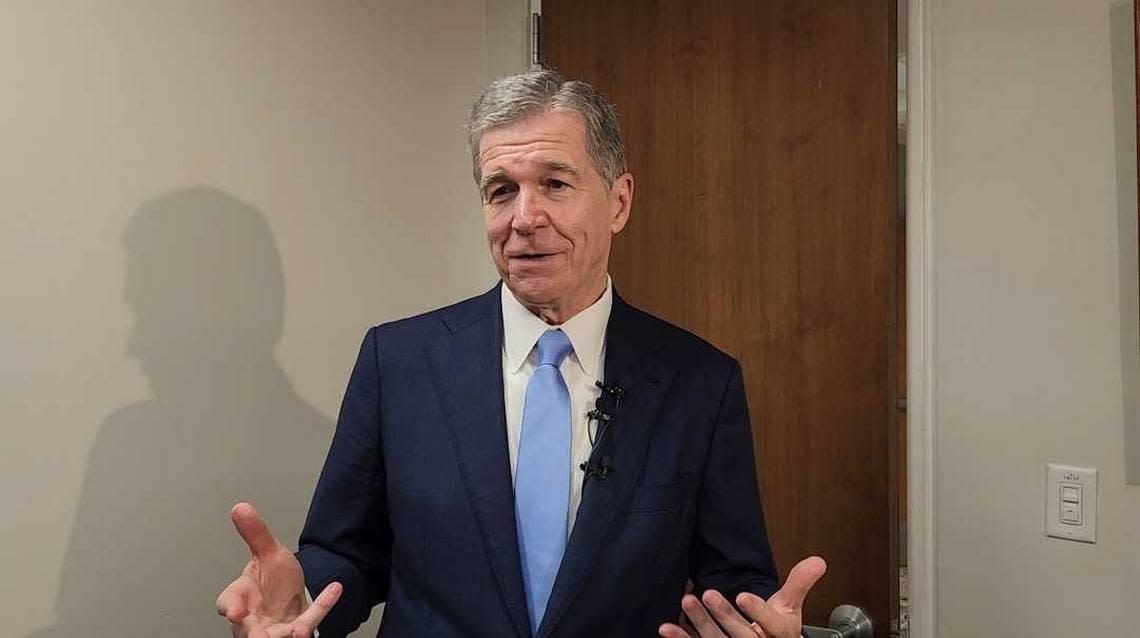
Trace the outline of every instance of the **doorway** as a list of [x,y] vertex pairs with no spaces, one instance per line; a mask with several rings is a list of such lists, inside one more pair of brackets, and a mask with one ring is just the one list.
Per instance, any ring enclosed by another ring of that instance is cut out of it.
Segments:
[[839,604],[857,604],[872,613],[878,638],[906,630],[906,618],[900,614],[901,521],[905,516],[905,225],[900,210],[903,165],[897,102],[899,17],[893,0],[838,0],[826,3],[717,1],[699,3],[584,0],[543,0],[540,57],[544,64],[594,84],[614,101],[623,121],[629,164],[639,186],[630,224],[616,242],[610,268],[617,288],[632,303],[696,333],[737,358],[744,370],[755,439],[758,474],[773,550],[784,571],[805,555],[820,554],[829,560],[829,573],[808,598],[804,621],[826,627],[829,612]]

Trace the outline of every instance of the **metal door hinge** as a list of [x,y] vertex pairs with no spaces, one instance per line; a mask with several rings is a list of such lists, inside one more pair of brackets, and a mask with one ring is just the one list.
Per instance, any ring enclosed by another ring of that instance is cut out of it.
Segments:
[[531,66],[540,66],[540,45],[541,41],[540,38],[541,14],[536,12],[531,14]]

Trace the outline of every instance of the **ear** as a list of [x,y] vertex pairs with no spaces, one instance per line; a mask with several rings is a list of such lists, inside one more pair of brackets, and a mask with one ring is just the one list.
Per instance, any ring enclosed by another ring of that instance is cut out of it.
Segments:
[[627,172],[616,179],[610,189],[611,207],[610,225],[612,234],[616,235],[623,229],[628,221],[631,210],[635,186],[632,174]]

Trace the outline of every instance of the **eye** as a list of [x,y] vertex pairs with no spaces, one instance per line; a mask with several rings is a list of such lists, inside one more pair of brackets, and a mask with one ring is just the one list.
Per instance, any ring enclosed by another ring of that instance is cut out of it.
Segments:
[[569,185],[561,180],[555,179],[549,179],[547,182],[547,188],[552,191],[557,191],[562,190],[568,187]]
[[515,189],[512,185],[505,185],[494,186],[485,196],[486,203],[492,203],[510,194]]

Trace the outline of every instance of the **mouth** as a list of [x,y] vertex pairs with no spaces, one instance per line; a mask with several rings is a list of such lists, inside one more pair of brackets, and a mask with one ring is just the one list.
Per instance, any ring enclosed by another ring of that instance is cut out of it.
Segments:
[[539,262],[553,257],[557,255],[557,253],[519,253],[521,254],[508,255],[508,259],[526,262]]

